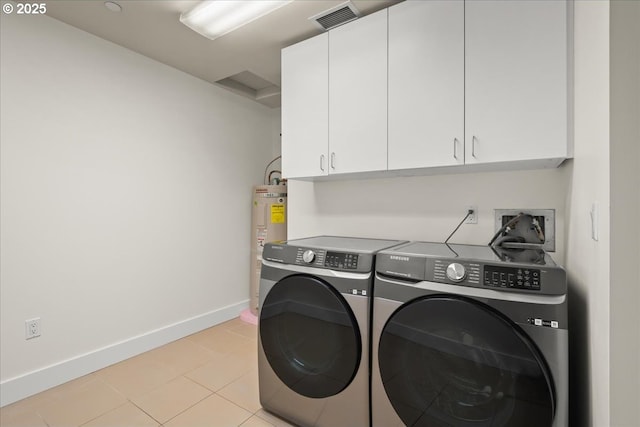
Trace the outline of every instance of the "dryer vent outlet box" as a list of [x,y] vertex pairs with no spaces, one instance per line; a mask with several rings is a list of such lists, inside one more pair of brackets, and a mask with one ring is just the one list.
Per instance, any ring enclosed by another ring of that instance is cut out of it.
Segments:
[[511,220],[521,213],[524,213],[532,216],[538,223],[545,238],[544,245],[534,245],[548,252],[555,252],[555,209],[495,209],[495,232],[499,230]]

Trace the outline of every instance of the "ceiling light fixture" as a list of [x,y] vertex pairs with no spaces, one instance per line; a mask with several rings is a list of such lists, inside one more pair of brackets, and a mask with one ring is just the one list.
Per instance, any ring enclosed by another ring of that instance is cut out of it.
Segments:
[[120,12],[122,11],[122,7],[119,4],[112,1],[105,1],[104,4],[105,7],[109,10],[113,12]]
[[209,0],[202,2],[190,11],[181,14],[180,21],[191,29],[208,38],[214,40],[285,5],[294,0]]

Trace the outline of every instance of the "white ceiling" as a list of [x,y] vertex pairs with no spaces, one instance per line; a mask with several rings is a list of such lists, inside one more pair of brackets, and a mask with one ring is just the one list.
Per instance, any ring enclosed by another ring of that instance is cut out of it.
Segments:
[[[179,22],[179,14],[190,9],[199,2],[190,0],[114,0],[123,7],[120,13],[112,12],[105,7],[103,0],[56,0],[47,2],[47,15],[73,26],[212,83],[240,73],[246,78],[247,71],[267,81],[262,85],[272,84],[277,87],[265,90],[276,94],[262,99],[255,94],[241,93],[273,108],[280,105],[279,89],[281,76],[280,67],[280,49],[323,32],[308,18],[338,5],[345,1],[297,0],[224,36],[212,41],[198,34]],[[402,0],[356,0],[351,1],[363,16],[394,4]]]

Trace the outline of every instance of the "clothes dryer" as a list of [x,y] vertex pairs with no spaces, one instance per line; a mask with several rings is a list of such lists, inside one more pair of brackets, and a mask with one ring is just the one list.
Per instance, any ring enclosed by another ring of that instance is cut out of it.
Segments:
[[567,288],[565,271],[541,250],[510,250],[481,246],[414,242],[380,252],[377,257],[373,301],[372,344],[372,426],[377,427],[407,426],[488,427],[512,426],[523,427],[566,427],[568,423],[568,367]]
[[260,283],[258,361],[260,401],[264,409],[301,426],[354,427],[369,426],[370,418],[369,395],[369,342],[370,298],[373,280],[374,257],[378,251],[404,242],[401,241],[321,236],[279,243],[269,243],[264,248]]

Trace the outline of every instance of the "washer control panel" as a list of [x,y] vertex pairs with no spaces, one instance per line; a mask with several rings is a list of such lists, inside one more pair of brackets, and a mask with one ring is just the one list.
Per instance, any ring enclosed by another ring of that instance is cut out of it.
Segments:
[[320,249],[296,248],[295,264],[310,266],[318,268],[325,268],[329,269],[354,271],[359,270],[359,254],[342,252],[330,251]]
[[[263,261],[273,262],[317,269],[333,270],[348,273],[365,273],[370,274],[373,270],[375,257],[373,253],[360,252],[348,249],[345,252],[339,249],[298,246],[279,243],[277,242],[270,242],[265,245],[263,253]],[[294,270],[297,271],[306,272],[301,270]]]
[[532,290],[540,291],[541,287],[541,274],[539,269],[512,267],[485,265],[484,270],[483,284],[486,286],[502,288],[510,288]]
[[541,270],[534,268],[515,267],[485,264],[478,263],[461,260],[445,260],[435,259],[433,266],[433,280],[438,282],[445,283],[480,285],[486,287],[515,289],[520,290],[537,291],[541,291]]
[[427,242],[415,242],[378,252],[376,259],[376,274],[382,279],[396,280],[408,286],[431,286],[420,283],[431,282],[459,287],[471,287],[491,291],[486,295],[493,295],[494,291],[527,294],[562,296],[567,294],[567,282],[565,269],[559,266],[542,250],[516,250],[476,245],[449,245]]
[[296,255],[294,263],[300,265],[306,265],[316,267],[322,267],[324,264],[326,252],[327,251],[315,249],[301,248],[296,248]]
[[315,260],[316,256],[315,252],[312,250],[307,250],[303,252],[302,257],[303,262],[310,264]]
[[455,260],[435,259],[433,266],[433,280],[442,283],[456,283],[467,282],[473,284],[480,284],[480,264],[461,260]]
[[343,269],[354,270],[358,268],[358,254],[346,253],[335,252],[327,251],[325,258],[325,267]]
[[462,264],[458,263],[451,263],[447,268],[446,273],[447,277],[451,280],[455,282],[461,282],[466,276],[466,269]]

